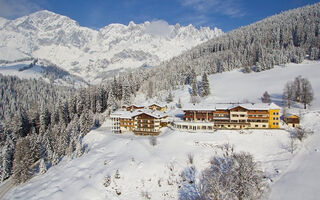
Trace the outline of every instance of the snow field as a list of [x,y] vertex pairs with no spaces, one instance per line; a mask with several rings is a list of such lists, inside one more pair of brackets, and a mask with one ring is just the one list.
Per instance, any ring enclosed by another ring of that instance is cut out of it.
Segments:
[[[56,166],[51,167],[45,175],[37,176],[26,183],[18,186],[9,192],[4,199],[99,199],[142,199],[149,195],[153,199],[177,199],[179,195],[179,187],[182,178],[178,175],[191,164],[187,163],[189,153],[194,156],[194,165],[198,176],[203,169],[209,166],[209,158],[221,152],[219,146],[226,143],[233,144],[237,152],[243,151],[251,153],[269,179],[272,191],[270,199],[315,199],[320,195],[317,189],[319,177],[320,124],[319,97],[320,85],[319,78],[320,70],[319,66],[320,62],[307,62],[298,65],[290,64],[286,67],[276,67],[271,70],[258,73],[244,74],[238,71],[234,71],[210,76],[211,95],[203,101],[208,102],[217,102],[240,101],[244,99],[254,102],[258,102],[264,91],[268,91],[274,101],[278,104],[285,82],[293,80],[296,76],[301,75],[309,79],[312,85],[315,95],[312,107],[306,110],[292,109],[291,112],[300,112],[302,116],[301,122],[302,126],[315,132],[302,142],[297,141],[297,149],[292,155],[288,149],[289,141],[289,132],[284,130],[246,130],[241,132],[234,130],[220,130],[213,133],[203,133],[181,132],[166,128],[157,138],[157,145],[151,146],[149,137],[136,136],[131,133],[120,135],[111,134],[108,120],[99,129],[93,130],[87,134],[83,141],[87,148],[87,152],[82,157],[71,159],[66,157]],[[183,105],[189,102],[188,86],[173,92],[175,103],[180,97]],[[104,187],[105,179],[110,175],[111,182],[109,186]],[[115,173],[118,169],[120,178],[115,178]],[[182,113],[178,110],[174,110],[169,113]],[[117,194],[120,190],[121,194]]]

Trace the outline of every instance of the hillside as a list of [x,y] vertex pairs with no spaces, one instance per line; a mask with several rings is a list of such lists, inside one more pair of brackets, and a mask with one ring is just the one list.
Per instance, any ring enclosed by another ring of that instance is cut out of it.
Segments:
[[73,87],[77,88],[84,87],[88,85],[82,78],[75,76],[64,70],[51,63],[46,60],[38,60],[24,59],[20,61],[13,61],[5,63],[0,64],[0,73],[4,76],[16,76],[22,79],[42,79],[49,83],[53,83],[57,85]]
[[[162,90],[167,90],[173,86],[186,84],[193,74],[200,75],[204,73],[210,74],[219,73],[236,69],[241,69],[249,74],[252,70],[257,72],[272,69],[274,65],[280,65],[291,62],[296,63],[301,63],[306,57],[312,60],[316,60],[320,58],[320,35],[319,31],[320,17],[320,2],[312,5],[299,8],[283,12],[277,15],[272,16],[247,26],[241,27],[235,30],[201,44],[161,65],[152,69],[149,75],[149,80],[155,85],[156,93]],[[147,83],[144,89],[148,88]]]
[[45,59],[71,73],[79,76],[88,81],[94,81],[99,83],[99,80],[115,75],[118,72],[128,68],[135,68],[143,66],[155,66],[199,44],[222,34],[221,30],[216,28],[212,29],[205,27],[198,29],[191,25],[183,27],[178,24],[174,25],[169,25],[163,21],[146,22],[138,25],[131,21],[128,25],[116,24],[111,24],[98,30],[94,30],[89,28],[79,26],[77,22],[67,17],[44,10],[13,20],[0,19],[0,61],[11,61],[23,58],[28,58],[32,57],[41,59]]
[[[301,64],[290,64],[286,67],[277,66],[272,70],[251,74],[244,74],[236,70],[227,73],[217,74],[210,76],[211,96],[203,100],[209,102],[214,101],[219,102],[243,100],[245,98],[256,103],[265,90],[269,91],[273,100],[278,103],[284,84],[298,75],[308,78],[313,86],[315,98],[311,109],[306,110],[295,108],[290,112],[302,112],[302,125],[314,131],[314,135],[310,136],[305,142],[299,143],[297,151],[293,154],[288,151],[287,146],[289,142],[289,132],[285,130],[247,130],[242,134],[235,130],[220,130],[213,133],[197,133],[181,132],[169,129],[164,129],[162,134],[157,137],[158,144],[154,146],[150,145],[149,137],[134,136],[130,133],[119,135],[111,134],[108,120],[99,128],[88,133],[83,140],[86,147],[86,153],[81,157],[71,159],[67,156],[57,165],[50,168],[46,174],[37,176],[29,181],[14,188],[3,199],[62,199],[66,198],[83,199],[142,199],[149,194],[152,199],[176,199],[185,195],[192,195],[192,186],[185,185],[179,174],[183,171],[188,171],[187,157],[190,153],[194,155],[194,164],[196,168],[196,177],[198,177],[201,170],[208,166],[210,157],[220,152],[219,146],[226,143],[233,144],[236,151],[246,151],[252,154],[270,180],[271,187],[276,193],[270,197],[277,196],[277,192],[285,195],[287,189],[282,186],[290,185],[290,177],[299,177],[299,183],[304,184],[307,180],[316,183],[317,176],[308,176],[306,180],[298,170],[309,169],[302,166],[308,166],[309,161],[317,162],[318,151],[314,150],[320,142],[318,136],[319,128],[317,124],[320,119],[318,98],[319,100],[320,83],[318,77],[320,73],[320,61],[314,61]],[[180,97],[184,104],[189,102],[188,86],[173,91],[175,103]],[[289,194],[299,200],[300,195],[295,195],[307,190],[298,187]],[[318,195],[318,191],[311,187],[306,198]],[[107,176],[111,177],[111,184],[107,188],[103,185]],[[171,114],[181,113],[181,110],[175,108],[170,111]],[[114,178],[116,173],[118,168],[120,178]],[[313,144],[310,150],[308,144]],[[193,180],[198,180],[193,177],[188,177]]]

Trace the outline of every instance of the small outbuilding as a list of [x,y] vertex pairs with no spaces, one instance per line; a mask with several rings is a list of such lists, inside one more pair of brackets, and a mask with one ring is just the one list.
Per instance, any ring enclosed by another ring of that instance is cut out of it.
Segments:
[[299,116],[295,115],[292,115],[284,117],[284,120],[288,126],[295,128],[299,128],[300,126],[300,120]]

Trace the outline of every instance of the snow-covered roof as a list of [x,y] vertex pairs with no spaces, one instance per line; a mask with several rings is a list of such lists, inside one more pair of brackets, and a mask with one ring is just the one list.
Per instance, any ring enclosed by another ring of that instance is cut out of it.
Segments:
[[132,105],[124,105],[127,107],[133,107],[131,106],[135,107],[144,108],[145,106],[134,104],[130,104]]
[[132,112],[124,110],[119,110],[115,112],[110,114],[110,117],[113,118],[129,119],[130,119],[136,115],[142,112],[141,110],[137,110]]
[[191,104],[187,105],[182,109],[185,111],[189,110],[206,111],[225,110],[229,110],[233,108],[235,108],[239,106],[244,108],[248,110],[263,110],[276,109],[280,109],[280,107],[273,103],[229,103],[223,104],[218,103],[216,104]]
[[156,103],[151,103],[153,104],[149,104],[148,108],[149,107],[154,105],[160,107],[165,107],[165,105],[160,104]]
[[158,119],[162,118],[167,117],[167,114],[162,112],[150,110],[148,109],[143,109],[145,110],[140,110],[140,112],[135,114],[135,115],[131,117],[133,117],[137,116],[141,114],[146,114],[150,116]]
[[131,111],[133,112],[124,110],[119,110],[115,112],[110,114],[110,117],[113,118],[130,119],[132,119],[134,117],[144,113],[155,118],[162,118],[167,117],[167,114],[162,112],[150,110],[148,109],[138,109],[140,110]]

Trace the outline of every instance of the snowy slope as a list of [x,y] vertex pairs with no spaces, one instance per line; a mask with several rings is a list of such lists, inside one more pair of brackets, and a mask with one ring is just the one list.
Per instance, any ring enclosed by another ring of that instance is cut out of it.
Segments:
[[305,115],[302,122],[306,127],[310,128],[316,132],[310,137],[309,137],[296,157],[292,160],[292,164],[288,168],[286,171],[280,178],[272,187],[272,191],[270,199],[274,200],[289,199],[297,199],[312,200],[319,199],[320,193],[319,187],[320,173],[319,167],[320,161],[320,136],[319,132],[320,128],[320,111],[313,111]]
[[43,60],[38,60],[33,66],[34,60],[27,60],[25,61],[17,61],[8,63],[4,63],[0,64],[0,74],[10,76],[16,76],[22,79],[42,79],[48,82],[51,82],[58,85],[68,86],[75,87],[84,87],[88,84],[82,79],[78,77],[72,75],[67,72],[60,69],[48,62]]
[[[209,76],[210,88],[211,95],[203,100],[205,103],[216,102],[214,103],[237,102],[259,102],[262,95],[266,90],[270,94],[272,101],[281,106],[283,89],[285,84],[289,81],[293,81],[295,77],[300,75],[303,77],[308,78],[314,90],[314,100],[312,103],[312,109],[320,109],[320,93],[316,91],[320,91],[320,81],[319,77],[320,73],[320,61],[305,61],[301,64],[290,63],[285,66],[276,66],[273,69],[259,73],[253,73],[245,74],[237,70],[221,73],[214,74]],[[191,87],[184,87],[174,92],[175,100],[177,103],[180,96],[183,104],[190,103],[189,92]],[[202,77],[198,77],[199,82]]]
[[111,24],[98,30],[94,30],[84,27],[79,26],[77,22],[67,17],[43,10],[14,20],[8,21],[4,19],[0,19],[0,60],[13,60],[12,56],[8,56],[1,53],[3,48],[10,48],[27,55],[38,58],[47,59],[53,63],[72,73],[80,76],[88,80],[94,80],[97,82],[96,78],[104,78],[112,75],[117,72],[126,68],[135,68],[143,65],[150,66],[156,65],[163,61],[167,60],[193,47],[214,37],[222,34],[221,30],[216,28],[212,29],[205,27],[198,29],[192,26],[169,25],[163,21],[146,22],[138,25],[131,21],[128,26],[120,24]]
[[[319,193],[315,191],[318,181],[319,149],[320,140],[319,133],[320,129],[319,125],[320,113],[316,108],[318,104],[316,99],[311,110],[302,111],[302,125],[313,129],[315,133],[302,143],[297,143],[298,147],[297,151],[293,154],[288,151],[289,139],[289,133],[284,130],[247,130],[241,135],[238,131],[222,130],[211,133],[194,133],[174,131],[169,129],[164,129],[162,134],[157,139],[158,143],[155,147],[150,144],[148,137],[136,136],[129,133],[122,135],[110,134],[109,121],[105,122],[101,128],[92,131],[84,138],[84,143],[88,145],[86,154],[79,158],[64,158],[62,162],[56,166],[50,168],[46,174],[33,178],[29,182],[16,187],[7,194],[4,199],[124,199],[143,199],[142,194],[150,193],[151,199],[177,199],[179,195],[179,185],[181,185],[181,178],[179,174],[188,167],[187,154],[194,154],[194,164],[197,170],[197,175],[204,168],[208,166],[208,161],[210,157],[220,152],[218,146],[225,143],[234,144],[236,151],[246,151],[252,153],[268,177],[272,180],[271,187],[273,191],[271,199],[300,199],[301,195],[307,192],[306,199],[310,199]],[[319,69],[320,61],[307,64],[291,65],[285,68],[277,67],[273,70],[258,73],[254,76],[235,71],[210,76],[211,88],[212,95],[205,101],[222,101],[224,97],[228,100],[237,100],[233,95],[227,95],[233,91],[235,95],[244,95],[238,98],[248,97],[249,100],[258,101],[256,96],[261,96],[266,87],[273,94],[281,94],[284,83],[301,74],[301,75],[310,79],[317,99],[320,91]],[[180,96],[184,104],[189,101],[188,87],[174,92],[176,101]],[[104,187],[104,177],[111,175],[111,186]],[[291,190],[289,196],[279,196],[279,194],[286,195],[291,186],[295,188],[300,186],[300,190]],[[236,84],[218,83],[223,80],[234,81]],[[119,179],[114,178],[117,168],[120,175]],[[172,113],[179,113],[179,110],[173,110]],[[224,91],[228,93],[219,93],[215,91]],[[117,195],[116,191],[121,191],[121,195]],[[308,181],[310,188],[305,187]],[[276,101],[278,96],[272,96]]]

